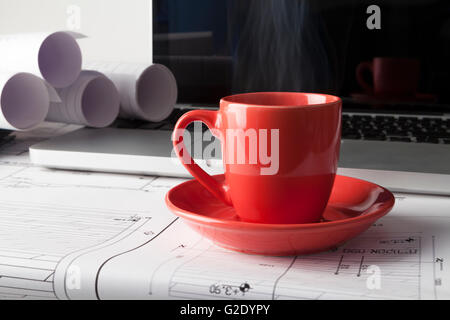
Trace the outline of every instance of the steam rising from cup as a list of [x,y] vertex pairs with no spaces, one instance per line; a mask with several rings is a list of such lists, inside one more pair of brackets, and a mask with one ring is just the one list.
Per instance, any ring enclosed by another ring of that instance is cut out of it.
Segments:
[[318,12],[314,11],[314,1],[284,0],[256,0],[240,1],[234,0],[230,9],[232,20],[230,29],[234,56],[234,68],[233,91],[240,92],[271,91],[335,92],[337,86],[336,71],[333,62],[334,49],[327,37],[326,29]]

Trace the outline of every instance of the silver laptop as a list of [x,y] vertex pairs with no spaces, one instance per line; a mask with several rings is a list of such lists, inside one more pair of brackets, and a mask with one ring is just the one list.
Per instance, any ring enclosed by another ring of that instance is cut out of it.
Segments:
[[[145,123],[140,121],[118,120],[111,128],[99,129],[84,128],[30,147],[31,160],[36,164],[54,168],[189,177],[188,173],[173,156],[170,136],[175,122],[184,112],[197,108],[216,108],[220,97],[233,93],[253,91],[290,91],[327,92],[343,97],[343,139],[338,173],[370,180],[396,191],[450,195],[450,97],[444,83],[450,83],[450,68],[443,68],[450,60],[449,53],[441,48],[442,43],[448,43],[447,32],[436,32],[436,28],[448,31],[448,23],[438,14],[432,25],[423,20],[421,13],[432,9],[426,2],[416,2],[412,11],[403,3],[404,9],[390,10],[399,6],[395,1],[387,1],[382,9],[391,14],[384,14],[379,28],[371,28],[365,23],[367,16],[363,3],[316,1],[312,10],[307,3],[281,2],[278,10],[269,10],[267,1],[247,2],[214,1],[208,4],[164,1],[153,1],[153,50],[147,49],[148,56],[170,68],[177,78],[179,89],[179,103],[171,117],[161,123]],[[383,66],[374,66],[373,58],[378,56],[399,58],[418,61],[419,71],[408,69],[381,76]],[[220,151],[210,159],[204,159],[200,150],[194,156],[203,168],[213,174],[222,172]],[[373,93],[389,81],[392,92],[386,94]],[[201,136],[192,134],[193,143],[204,143]],[[359,66],[367,61],[374,71],[363,70]],[[281,24],[268,23],[266,19],[286,22]],[[204,134],[207,128],[198,127]]]

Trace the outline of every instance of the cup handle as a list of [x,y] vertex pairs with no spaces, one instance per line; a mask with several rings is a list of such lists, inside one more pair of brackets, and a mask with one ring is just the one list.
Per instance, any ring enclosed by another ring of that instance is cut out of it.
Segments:
[[[216,122],[219,114],[217,111],[201,110],[195,110],[185,113],[177,122],[172,137],[174,149],[177,156],[184,166],[191,174],[195,178],[210,192],[217,198],[226,204],[231,206],[232,205],[228,187],[224,182],[218,181],[207,173],[192,159],[191,155],[187,153],[183,138],[184,131],[191,122],[200,121],[206,124],[211,129],[216,129],[212,132],[217,131]],[[182,153],[186,151],[186,155]]]
[[356,73],[356,77],[357,81],[362,88],[367,92],[369,93],[373,93],[374,92],[374,88],[372,84],[367,83],[364,77],[365,72],[369,71],[373,76],[373,62],[369,61],[365,61],[367,62],[362,62],[357,66]]

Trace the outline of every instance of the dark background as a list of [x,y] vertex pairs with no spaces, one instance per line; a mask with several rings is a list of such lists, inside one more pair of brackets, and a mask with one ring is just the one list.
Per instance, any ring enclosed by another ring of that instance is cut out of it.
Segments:
[[[436,103],[441,104],[450,103],[450,1],[440,0],[355,1],[351,0],[244,0],[154,0],[154,49],[155,61],[167,65],[175,74],[179,87],[179,102],[200,103],[217,103],[220,98],[228,94],[255,91],[303,91],[331,93],[346,97],[353,93],[362,91],[355,79],[355,69],[360,62],[370,60],[374,57],[411,57],[420,59],[421,67],[419,92],[436,94]],[[377,4],[381,9],[381,30],[369,30],[366,26],[367,6]]]

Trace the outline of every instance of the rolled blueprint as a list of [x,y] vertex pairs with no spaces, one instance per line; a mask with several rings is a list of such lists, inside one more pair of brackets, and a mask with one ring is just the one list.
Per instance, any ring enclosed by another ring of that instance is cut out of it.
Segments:
[[0,128],[12,130],[27,130],[32,129],[44,121],[48,111],[50,102],[49,89],[44,80],[34,75],[27,73],[0,73]]
[[41,76],[50,84],[56,88],[60,88],[68,86],[76,80],[81,72],[82,60],[81,50],[76,40],[85,36],[72,32],[59,31],[54,33],[28,33],[20,34],[0,35],[0,70],[4,70],[14,72],[26,72]]
[[119,92],[121,105],[120,112],[120,117],[135,119],[139,119],[156,122],[161,121],[168,117],[171,113],[176,103],[178,91],[175,78],[171,71],[166,67],[160,64],[153,64],[149,66],[148,64],[122,63],[100,62],[88,62],[84,64],[84,68],[95,70],[103,73],[114,82]]
[[61,88],[56,90],[62,102],[52,102],[47,116],[46,120],[50,121],[84,125],[92,127],[105,127],[111,124],[117,117],[119,113],[120,103],[120,98],[114,83],[102,74],[95,71],[87,71],[83,70],[75,82],[67,88]]

